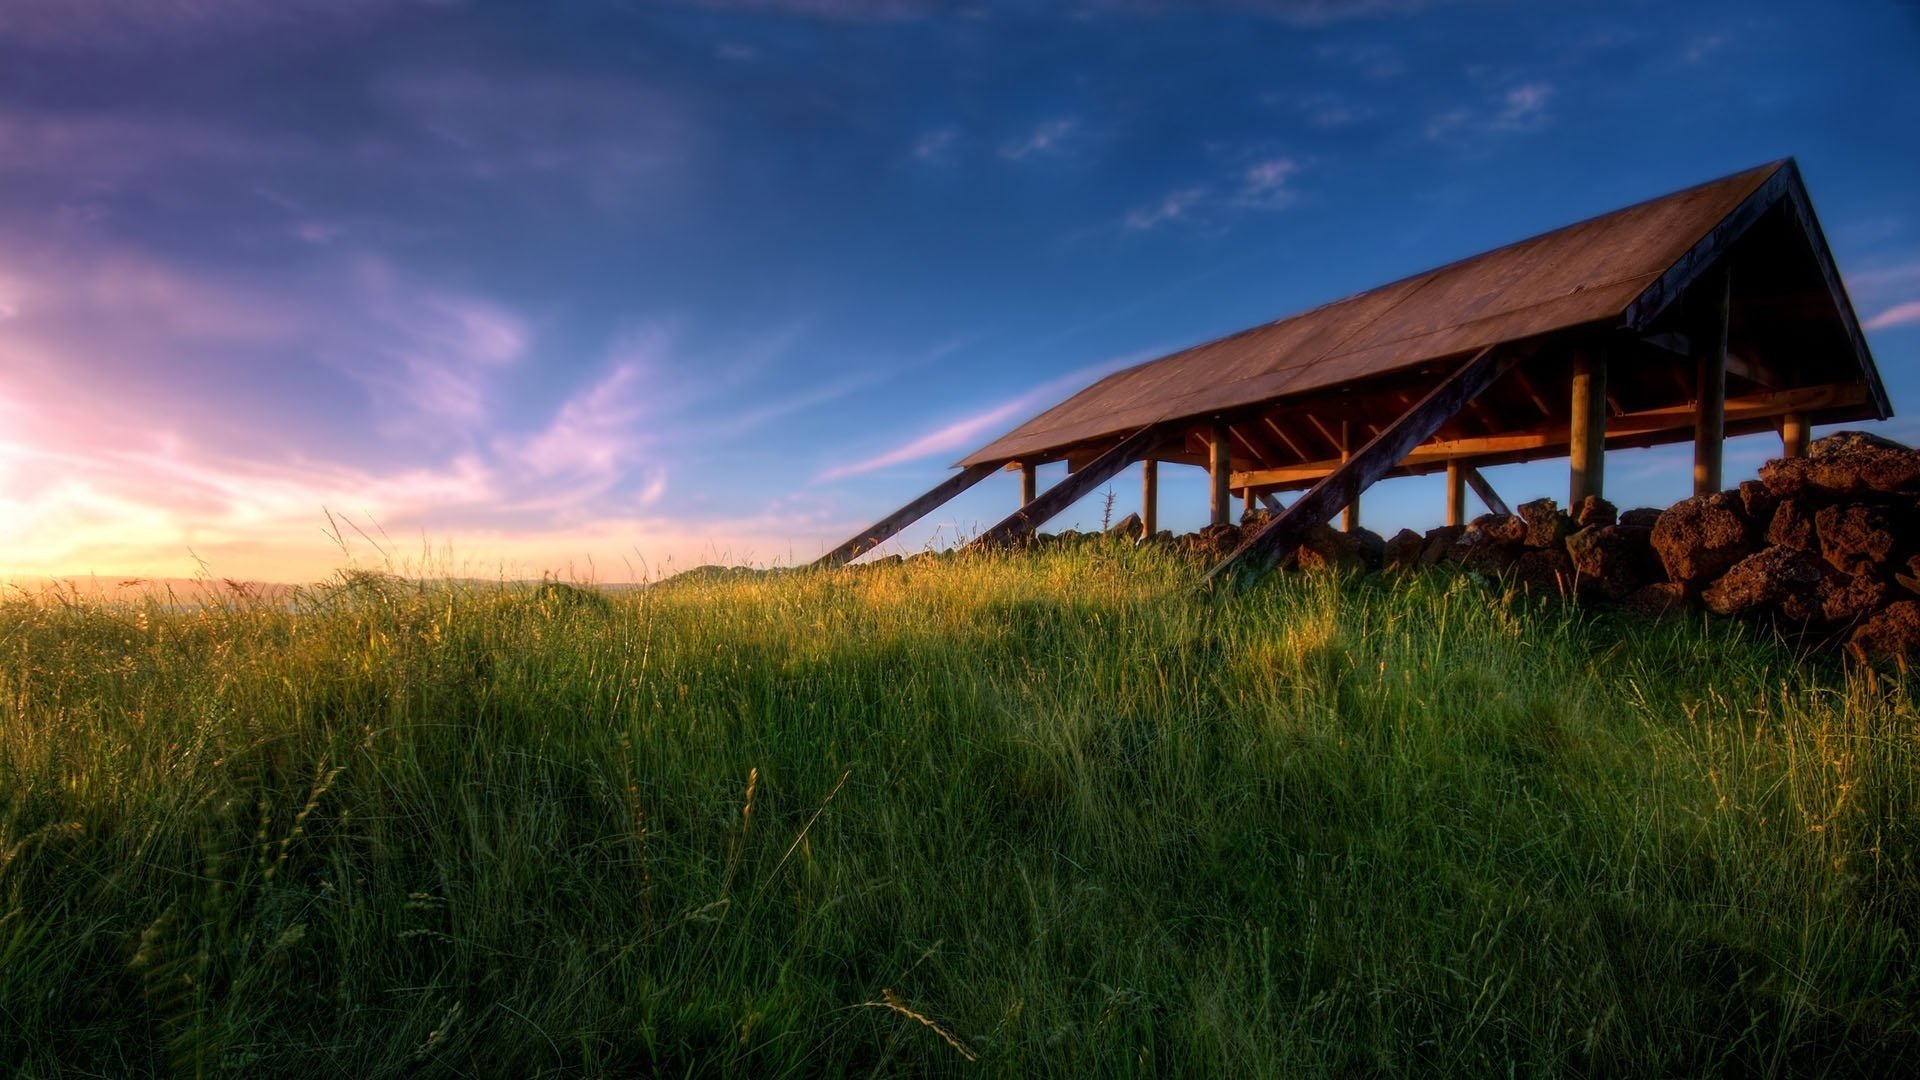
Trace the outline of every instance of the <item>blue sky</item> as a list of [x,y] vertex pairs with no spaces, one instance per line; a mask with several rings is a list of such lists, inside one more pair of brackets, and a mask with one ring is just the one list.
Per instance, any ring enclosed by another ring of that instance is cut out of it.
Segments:
[[[752,0],[534,5],[382,0],[12,0],[0,13],[0,576],[194,574],[298,581],[385,557],[465,573],[566,571],[613,581],[711,561],[804,561],[939,480],[954,460],[1104,372],[1612,208],[1782,156],[1797,156],[1900,416],[1886,432],[1920,437],[1920,196],[1920,7],[1909,4],[1358,2],[1319,0],[942,4],[917,0]],[[1661,503],[1687,494],[1685,448],[1615,454],[1609,490],[1622,503]],[[903,551],[980,528],[1013,508],[1016,479],[994,478],[896,541]],[[1363,516],[1379,530],[1439,521],[1438,484],[1408,479],[1370,491]],[[1201,473],[1163,469],[1162,522],[1193,528],[1205,514]],[[1564,463],[1491,470],[1508,500],[1565,492]],[[1749,475],[1774,445],[1753,437],[1730,448],[1729,476]],[[1054,525],[1097,525],[1104,500],[1094,495]],[[1116,516],[1135,508],[1133,473],[1114,482]]]

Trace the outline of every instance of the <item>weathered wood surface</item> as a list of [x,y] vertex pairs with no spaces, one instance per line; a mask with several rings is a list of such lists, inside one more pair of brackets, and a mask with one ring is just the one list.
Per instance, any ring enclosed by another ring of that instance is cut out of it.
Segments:
[[1446,467],[1446,525],[1456,526],[1465,524],[1465,488],[1464,467],[1460,459],[1448,459]]
[[1789,458],[1806,457],[1809,439],[1809,425],[1804,413],[1795,411],[1786,413],[1780,417],[1780,432],[1783,456]]
[[1259,562],[1268,562],[1296,546],[1309,530],[1324,523],[1436,431],[1520,358],[1520,349],[1489,346],[1480,350],[1343,464],[1238,547],[1208,573],[1205,580],[1211,583],[1238,567],[1250,567]]
[[1038,496],[1033,500],[976,537],[971,546],[978,548],[1001,547],[1025,538],[1041,525],[1136,461],[1151,453],[1168,435],[1167,429],[1155,424],[1142,428]]
[[1037,465],[1032,462],[1022,462],[1020,468],[1020,496],[1018,505],[1024,506],[1035,498],[1037,491]]
[[1692,338],[1695,363],[1695,422],[1693,484],[1695,496],[1722,490],[1726,395],[1726,359],[1730,303],[1730,275],[1724,260],[1697,282],[1696,308],[1693,314]]
[[1212,524],[1225,524],[1231,519],[1229,479],[1231,468],[1229,427],[1226,423],[1216,420],[1212,424],[1209,438],[1210,520]]
[[998,469],[995,464],[980,464],[967,467],[821,557],[812,564],[815,568],[830,568],[842,565],[890,538],[906,527],[976,484]]
[[1158,460],[1149,457],[1142,460],[1142,502],[1141,515],[1143,536],[1151,538],[1158,530]]
[[1582,349],[1576,356],[1571,385],[1571,420],[1569,436],[1569,507],[1576,506],[1588,496],[1602,497],[1604,488],[1605,442],[1607,425],[1606,404],[1608,361],[1606,353],[1597,348]]

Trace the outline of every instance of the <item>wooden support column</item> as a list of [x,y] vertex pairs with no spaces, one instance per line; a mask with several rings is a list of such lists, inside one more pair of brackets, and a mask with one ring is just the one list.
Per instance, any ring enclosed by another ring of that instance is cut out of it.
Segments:
[[812,567],[824,569],[840,566],[891,537],[906,527],[976,484],[999,468],[993,464],[977,464],[966,468],[827,553],[813,563]]
[[1804,413],[1790,412],[1781,417],[1780,430],[1783,456],[1790,458],[1805,457],[1808,449],[1809,429]]
[[1020,498],[1019,505],[1024,506],[1032,502],[1037,495],[1037,465],[1032,462],[1022,462],[1020,468]]
[[1242,490],[1243,518],[1256,510],[1259,505],[1254,491],[1250,486]]
[[1390,471],[1407,454],[1430,437],[1521,357],[1520,350],[1490,346],[1479,351],[1335,470],[1239,546],[1205,576],[1208,584],[1230,572],[1235,566],[1265,563],[1295,548],[1309,530],[1327,521],[1338,509],[1352,502],[1364,488]]
[[1608,360],[1605,353],[1582,348],[1575,354],[1572,380],[1570,437],[1569,444],[1570,468],[1569,508],[1575,507],[1587,496],[1601,497],[1603,493]]
[[1156,425],[1148,425],[1131,435],[1061,481],[1015,512],[980,534],[970,546],[977,548],[1000,547],[1023,539],[1044,523],[1136,461],[1140,460],[1158,449],[1166,438],[1165,430]]
[[1446,524],[1450,526],[1460,526],[1465,524],[1465,486],[1464,467],[1458,459],[1451,459],[1447,462],[1446,473]]
[[[1357,491],[1342,511],[1342,531],[1349,533],[1354,532],[1359,526],[1359,494]],[[1351,460],[1351,443],[1352,435],[1350,422],[1342,421],[1340,427],[1340,462],[1343,467]]]
[[1215,525],[1228,523],[1230,519],[1230,452],[1229,427],[1224,421],[1216,420],[1212,424],[1209,468],[1210,478],[1210,522]]
[[1725,400],[1726,358],[1730,296],[1730,276],[1724,263],[1700,278],[1696,286],[1695,324],[1692,335],[1695,363],[1695,438],[1694,495],[1721,491],[1723,475],[1722,467],[1725,432]]
[[1151,538],[1158,531],[1157,512],[1158,495],[1157,488],[1157,460],[1151,457],[1142,460],[1142,502],[1141,515],[1143,536]]

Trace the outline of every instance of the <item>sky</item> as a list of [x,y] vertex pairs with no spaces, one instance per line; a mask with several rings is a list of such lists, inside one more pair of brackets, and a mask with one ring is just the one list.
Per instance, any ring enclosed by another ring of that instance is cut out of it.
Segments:
[[[0,578],[191,576],[310,582],[348,564],[462,575],[635,580],[707,563],[808,561],[943,478],[954,461],[1104,373],[1611,209],[1788,155],[1796,155],[1898,414],[1881,432],[1920,441],[1920,5],[1893,2],[1503,3],[1492,0],[1108,0],[942,3],[935,0],[700,0],[525,5],[444,0],[9,0],[0,9]],[[974,533],[1015,507],[1018,479],[993,476],[886,547],[908,553]],[[1608,492],[1624,504],[1662,504],[1688,494],[1688,448],[1610,454]],[[1385,533],[1442,519],[1438,479],[1388,481],[1367,493],[1362,520]],[[1206,516],[1202,471],[1162,468],[1162,525],[1192,529]],[[1566,491],[1562,461],[1488,470],[1508,502]],[[1730,484],[1778,449],[1758,435],[1729,445]],[[1109,511],[1103,490],[1049,526],[1094,528]],[[1138,508],[1136,471],[1111,484],[1113,518]]]

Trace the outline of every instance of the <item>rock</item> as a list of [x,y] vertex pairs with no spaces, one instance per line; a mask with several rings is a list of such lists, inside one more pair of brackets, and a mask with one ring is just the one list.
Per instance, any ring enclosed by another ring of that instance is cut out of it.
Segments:
[[1366,560],[1362,554],[1360,542],[1353,535],[1342,532],[1328,525],[1322,524],[1309,531],[1297,550],[1298,565],[1304,570],[1315,571],[1355,572],[1366,569]]
[[1810,510],[1803,499],[1796,497],[1787,497],[1779,501],[1769,524],[1765,538],[1769,544],[1809,551],[1816,550],[1813,518]]
[[1651,617],[1659,617],[1684,609],[1686,602],[1685,586],[1670,582],[1655,582],[1637,589],[1626,598],[1624,605],[1628,610]]
[[1615,601],[1623,600],[1651,576],[1652,562],[1649,540],[1651,528],[1616,525],[1612,526],[1589,526],[1568,537],[1566,548],[1580,591],[1584,596]]
[[1257,530],[1271,520],[1274,515],[1269,511],[1263,508],[1256,507],[1243,513],[1240,523],[1244,530]]
[[1426,567],[1454,561],[1460,553],[1460,542],[1466,531],[1466,526],[1446,525],[1429,530],[1425,536],[1425,543],[1418,559],[1418,566]]
[[1469,570],[1490,575],[1502,573],[1513,565],[1525,548],[1521,544],[1499,542],[1483,534],[1476,537],[1469,530],[1463,549],[1457,553],[1458,562]]
[[1719,579],[1702,593],[1702,600],[1710,610],[1722,615],[1744,615],[1775,606],[1791,595],[1810,593],[1823,579],[1822,571],[1808,554],[1793,548],[1770,547],[1736,563]]
[[1870,505],[1835,505],[1821,508],[1815,515],[1815,529],[1821,556],[1839,572],[1849,574],[1884,568],[1888,563],[1895,547],[1895,525],[1886,508]]
[[1920,655],[1920,602],[1903,600],[1891,604],[1855,629],[1849,640],[1848,647],[1858,660],[1869,661],[1893,659],[1903,660]]
[[1638,526],[1645,527],[1650,529],[1656,525],[1663,511],[1656,508],[1642,508],[1631,509],[1620,513],[1618,523],[1622,525]]
[[1782,497],[1811,489],[1842,496],[1864,492],[1901,493],[1920,492],[1920,452],[1892,441],[1860,431],[1845,431],[1811,442],[1806,458],[1776,460],[1763,465],[1759,476],[1769,492]]
[[1242,531],[1239,526],[1229,523],[1208,525],[1189,537],[1187,552],[1212,560],[1217,560],[1224,557],[1238,547],[1242,539]]
[[1652,545],[1669,580],[1693,590],[1721,576],[1735,563],[1753,551],[1748,528],[1738,497],[1726,491],[1691,497],[1675,504],[1662,514],[1652,532]]
[[1742,506],[1743,515],[1756,531],[1764,531],[1773,516],[1779,499],[1773,495],[1758,481],[1748,480],[1740,483],[1736,490]]
[[1386,541],[1377,533],[1363,527],[1357,527],[1352,532],[1347,534],[1353,538],[1362,557],[1369,569],[1379,569],[1382,563]]
[[1528,502],[1519,507],[1519,512],[1526,525],[1526,532],[1523,542],[1528,548],[1543,549],[1559,549],[1573,530],[1572,520],[1560,511],[1555,500],[1547,497]]
[[1131,540],[1139,537],[1142,531],[1143,523],[1138,513],[1129,513],[1128,515],[1105,530],[1105,537]]
[[1517,516],[1509,515],[1487,514],[1474,519],[1468,524],[1466,540],[1467,544],[1474,544],[1484,539],[1493,543],[1517,545],[1524,543],[1527,533],[1527,523]]
[[1840,574],[1829,574],[1824,577],[1814,595],[1819,604],[1818,615],[1823,621],[1839,625],[1848,625],[1863,619],[1892,602],[1894,595],[1892,588],[1873,574],[1846,575]]
[[1381,562],[1383,570],[1393,571],[1412,568],[1417,565],[1427,542],[1426,537],[1409,529],[1403,528],[1385,542]]
[[1600,496],[1590,495],[1584,497],[1570,509],[1571,516],[1578,527],[1609,526],[1616,524],[1619,518],[1616,506]]
[[1906,561],[1904,573],[1896,573],[1895,580],[1898,585],[1910,592],[1920,595],[1920,554],[1916,554]]
[[1573,589],[1576,575],[1570,559],[1563,548],[1526,549],[1512,564],[1513,577],[1527,590],[1541,594],[1566,595]]

